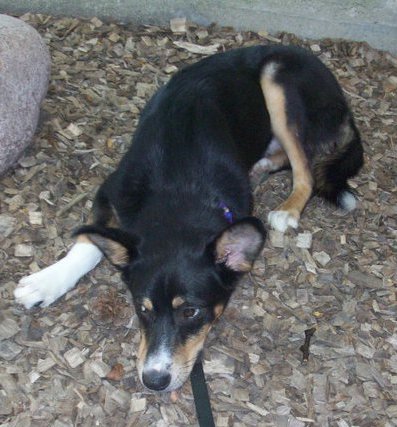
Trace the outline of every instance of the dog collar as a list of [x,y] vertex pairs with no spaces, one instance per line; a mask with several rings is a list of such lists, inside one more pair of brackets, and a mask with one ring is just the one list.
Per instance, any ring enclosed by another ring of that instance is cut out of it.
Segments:
[[234,222],[233,215],[233,213],[223,201],[219,202],[219,208],[223,210],[223,215],[226,220],[231,224]]

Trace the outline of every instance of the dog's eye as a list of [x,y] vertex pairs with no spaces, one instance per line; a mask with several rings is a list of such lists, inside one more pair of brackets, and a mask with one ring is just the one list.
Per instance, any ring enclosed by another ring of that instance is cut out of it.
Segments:
[[143,305],[140,306],[140,311],[143,315],[144,313],[144,315],[149,313],[149,310]]
[[195,317],[199,314],[199,309],[191,307],[190,307],[183,309],[183,317],[187,319],[191,319]]

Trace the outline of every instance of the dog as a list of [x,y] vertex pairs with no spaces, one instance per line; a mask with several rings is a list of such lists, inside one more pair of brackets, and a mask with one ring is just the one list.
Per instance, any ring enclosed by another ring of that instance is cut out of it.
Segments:
[[15,290],[16,301],[28,308],[36,305],[47,306],[74,287],[78,280],[96,266],[104,255],[121,273],[121,277],[131,292],[140,323],[141,337],[137,359],[139,378],[148,389],[156,391],[173,391],[184,383],[201,351],[208,332],[224,310],[240,277],[249,271],[263,246],[266,233],[261,221],[251,215],[253,204],[249,177],[291,166],[294,186],[288,199],[268,215],[269,225],[282,233],[289,227],[296,228],[302,211],[312,194],[316,194],[348,211],[356,207],[356,198],[346,181],[357,174],[363,163],[363,148],[351,111],[334,76],[319,59],[304,49],[284,46],[256,46],[215,54],[179,71],[149,101],[142,114],[132,144],[117,168],[100,187],[95,197],[90,224],[80,227],[76,233],[77,241],[65,257],[52,266],[22,279]]

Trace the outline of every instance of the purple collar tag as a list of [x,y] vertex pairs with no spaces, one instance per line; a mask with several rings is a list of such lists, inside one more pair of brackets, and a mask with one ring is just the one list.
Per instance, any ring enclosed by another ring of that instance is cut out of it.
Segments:
[[231,224],[232,224],[234,220],[233,219],[233,215],[232,211],[228,208],[226,204],[222,202],[219,202],[219,206],[223,211],[223,215],[226,220]]

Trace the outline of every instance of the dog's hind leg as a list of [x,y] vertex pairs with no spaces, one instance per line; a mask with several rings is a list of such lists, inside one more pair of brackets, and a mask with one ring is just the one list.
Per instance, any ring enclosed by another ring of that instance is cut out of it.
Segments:
[[[102,253],[85,235],[78,235],[76,242],[69,251],[66,256],[54,264],[38,272],[22,278],[14,291],[14,295],[17,302],[23,305],[28,309],[36,305],[48,306],[74,287],[82,276],[86,274],[90,271],[99,263],[102,258]],[[113,220],[112,210],[101,187],[98,192],[95,199],[93,213],[93,222],[100,225],[109,224]]]
[[268,220],[271,226],[275,229],[283,232],[289,227],[296,228],[302,211],[310,197],[313,189],[313,179],[311,174],[308,160],[304,151],[302,143],[300,139],[300,130],[298,121],[289,115],[287,107],[286,89],[275,81],[275,75],[277,71],[277,64],[270,63],[264,67],[260,82],[269,114],[273,134],[277,139],[284,150],[289,160],[292,169],[293,177],[293,189],[287,200],[279,206],[276,210],[269,213]]
[[322,149],[314,156],[312,167],[315,187],[314,192],[328,201],[336,205],[346,211],[352,211],[356,206],[357,200],[355,195],[348,183],[348,179],[356,175],[362,166],[364,161],[363,154],[363,148],[361,142],[360,135],[351,116],[347,116],[346,120],[342,123],[337,134],[333,140],[334,144],[323,145]]

